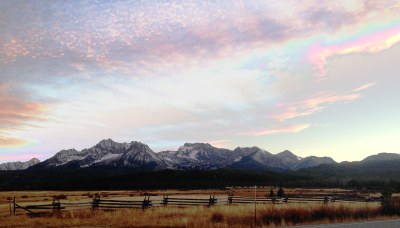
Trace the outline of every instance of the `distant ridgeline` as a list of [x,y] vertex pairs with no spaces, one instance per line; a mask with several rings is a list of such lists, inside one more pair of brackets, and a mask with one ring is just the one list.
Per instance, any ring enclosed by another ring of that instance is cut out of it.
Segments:
[[0,171],[0,190],[37,189],[58,189],[62,190],[87,189],[155,189],[178,188],[222,188],[229,186],[268,185],[294,187],[347,187],[365,189],[379,189],[384,185],[389,185],[396,190],[400,191],[400,154],[384,153],[371,156],[359,162],[347,162],[337,163],[330,157],[314,157],[300,158],[289,151],[285,151],[275,155],[257,147],[239,148],[232,150],[213,147],[209,144],[199,143],[187,143],[176,151],[153,152],[148,146],[140,142],[118,143],[108,139],[100,142],[92,148],[77,151],[73,149],[60,151],[51,158],[36,164],[24,170]]
[[9,162],[0,164],[0,171],[9,170],[23,170],[28,168],[41,162],[40,161],[40,160],[36,158],[33,158],[28,161],[24,162],[16,161],[18,162]]
[[72,149],[60,151],[52,157],[36,165],[31,168],[38,169],[45,169],[58,167],[73,168],[102,167],[122,167],[140,171],[151,171],[167,169],[180,170],[191,170],[195,169],[206,170],[211,170],[223,168],[228,168],[245,170],[266,171],[285,171],[296,170],[326,164],[336,163],[332,158],[326,157],[318,157],[312,156],[304,158],[299,157],[288,151],[281,152],[275,155],[257,147],[249,147],[243,148],[239,147],[234,150],[223,149],[214,147],[209,144],[201,143],[187,143],[182,146],[176,151],[165,151],[157,153],[153,152],[147,145],[140,142],[122,143],[117,143],[110,139],[103,140],[93,147],[79,151]]

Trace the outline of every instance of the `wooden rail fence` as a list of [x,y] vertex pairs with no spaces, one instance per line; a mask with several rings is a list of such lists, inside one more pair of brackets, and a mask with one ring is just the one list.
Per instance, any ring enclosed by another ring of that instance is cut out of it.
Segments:
[[99,195],[95,195],[91,202],[60,202],[60,199],[55,199],[50,203],[45,204],[23,205],[17,203],[15,197],[10,202],[10,214],[16,214],[16,211],[20,209],[28,212],[32,214],[37,213],[43,213],[43,211],[52,211],[56,213],[62,210],[89,209],[112,209],[135,208],[144,210],[151,207],[164,206],[206,206],[210,207],[218,204],[226,204],[230,205],[235,204],[260,204],[297,203],[306,203],[319,202],[323,203],[346,202],[379,202],[380,200],[376,199],[357,197],[330,196],[320,197],[296,197],[294,196],[278,198],[274,197],[262,197],[234,196],[233,194],[229,194],[227,198],[222,197],[220,203],[214,195],[210,195],[209,198],[191,198],[171,197],[165,194],[161,200],[150,200],[150,196],[145,196],[143,200],[123,200],[101,199]]
[[30,205],[23,206],[16,203],[16,200],[14,196],[13,201],[13,213],[15,216],[17,208],[18,209],[22,209],[32,214],[36,213],[33,211],[38,210],[51,210],[54,212],[59,212],[63,209],[65,209],[65,207],[61,205],[60,201],[58,200],[52,200],[54,201],[50,204],[46,204]]
[[166,206],[170,205],[181,206],[193,206],[197,205],[210,206],[208,207],[215,205],[217,202],[217,198],[216,200],[215,195],[210,196],[208,199],[194,198],[178,198],[170,197],[167,195],[165,195],[163,196],[162,205]]
[[137,208],[146,209],[152,206],[152,202],[150,200],[150,196],[148,196],[146,200],[146,196],[143,201],[133,200],[125,201],[127,200],[103,200],[99,198],[101,197],[95,197],[93,200],[92,207],[93,209],[104,208],[112,209],[113,208]]

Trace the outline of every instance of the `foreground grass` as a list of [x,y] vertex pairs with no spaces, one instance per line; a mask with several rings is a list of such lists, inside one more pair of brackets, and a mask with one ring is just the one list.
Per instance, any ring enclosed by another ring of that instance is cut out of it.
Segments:
[[[162,207],[149,209],[144,211],[135,209],[117,210],[85,210],[65,211],[59,214],[39,217],[34,218],[23,215],[12,216],[10,215],[4,215],[0,217],[0,227],[114,227],[250,227],[254,226],[254,206],[250,205],[222,205],[209,208],[204,206],[182,208],[174,207]],[[298,205],[288,204],[286,205],[258,205],[256,220],[257,226],[274,226],[308,224],[319,224],[358,221],[363,220],[382,219],[393,218],[387,215],[385,217],[380,206],[328,204],[329,205],[317,204]]]

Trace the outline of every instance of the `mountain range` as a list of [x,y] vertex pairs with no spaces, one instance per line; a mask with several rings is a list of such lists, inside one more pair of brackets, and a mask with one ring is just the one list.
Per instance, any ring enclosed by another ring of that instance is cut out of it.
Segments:
[[[272,154],[265,150],[257,147],[238,147],[233,150],[215,147],[207,143],[186,143],[176,151],[165,151],[157,153],[151,150],[149,146],[140,142],[134,141],[130,143],[120,143],[116,142],[111,139],[107,139],[101,141],[93,147],[79,151],[73,149],[63,150],[57,153],[52,157],[42,162],[35,158],[25,162],[11,162],[0,164],[0,170],[21,170],[29,168],[34,169],[65,168],[84,168],[91,167],[126,168],[137,171],[152,171],[168,169],[177,170],[212,170],[226,168],[240,170],[265,171],[276,171],[280,172],[291,171],[315,167],[325,164],[338,165],[332,158],[311,156],[303,158],[298,156],[287,150],[276,154]],[[382,153],[370,156],[360,162],[368,162],[400,159],[400,155],[393,153]]]
[[303,158],[297,156],[290,151],[286,151],[276,154],[272,154],[258,147],[239,147],[233,150],[218,148],[206,143],[186,143],[175,151],[166,151],[155,153],[146,145],[139,142],[119,143],[107,138],[90,148],[79,151],[73,149],[63,150],[57,153],[52,157],[40,163],[35,159],[25,165],[7,163],[0,166],[7,167],[7,171],[0,171],[0,190],[51,190],[126,189],[157,189],[180,188],[188,189],[209,188],[224,188],[228,186],[244,186],[263,185],[301,187],[316,187],[353,188],[377,190],[386,185],[390,185],[394,189],[400,191],[400,155],[392,153],[382,153],[370,156],[361,161],[336,163],[332,158],[311,156]]
[[150,149],[148,145],[134,141],[130,143],[121,143],[115,142],[111,139],[106,139],[101,141],[93,147],[79,151],[73,149],[63,150],[57,153],[52,157],[40,163],[33,166],[34,169],[40,169],[60,167],[76,168],[97,167],[123,167],[140,171],[149,170],[161,170],[165,169],[184,170],[190,170],[194,169],[205,170],[211,170],[225,168],[262,171],[266,170],[275,171],[282,171],[295,170],[317,166],[323,164],[329,164],[336,163],[331,157],[318,157],[312,156],[303,158],[299,157],[287,150],[277,154],[272,154],[267,151],[257,147],[239,147],[233,150],[215,147],[207,143],[186,143],[176,151],[165,151],[156,153]]
[[24,162],[16,161],[18,162],[9,162],[0,164],[0,170],[4,171],[5,170],[23,170],[35,165],[41,162],[40,161],[40,160],[36,158],[33,158],[28,161]]

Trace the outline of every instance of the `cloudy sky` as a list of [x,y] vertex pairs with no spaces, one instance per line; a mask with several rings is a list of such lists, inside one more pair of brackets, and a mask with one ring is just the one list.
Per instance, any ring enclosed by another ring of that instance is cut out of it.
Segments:
[[274,154],[288,149],[300,156],[330,156],[338,161],[357,160],[379,152],[400,152],[400,2],[388,0],[342,1],[319,0],[251,1],[112,1],[14,0],[0,2],[0,162],[28,159],[34,157],[45,159],[62,149],[72,148],[81,149],[92,146],[102,139],[111,138],[119,142],[142,141],[156,151],[176,149],[185,142],[207,142],[217,147],[258,146]]

